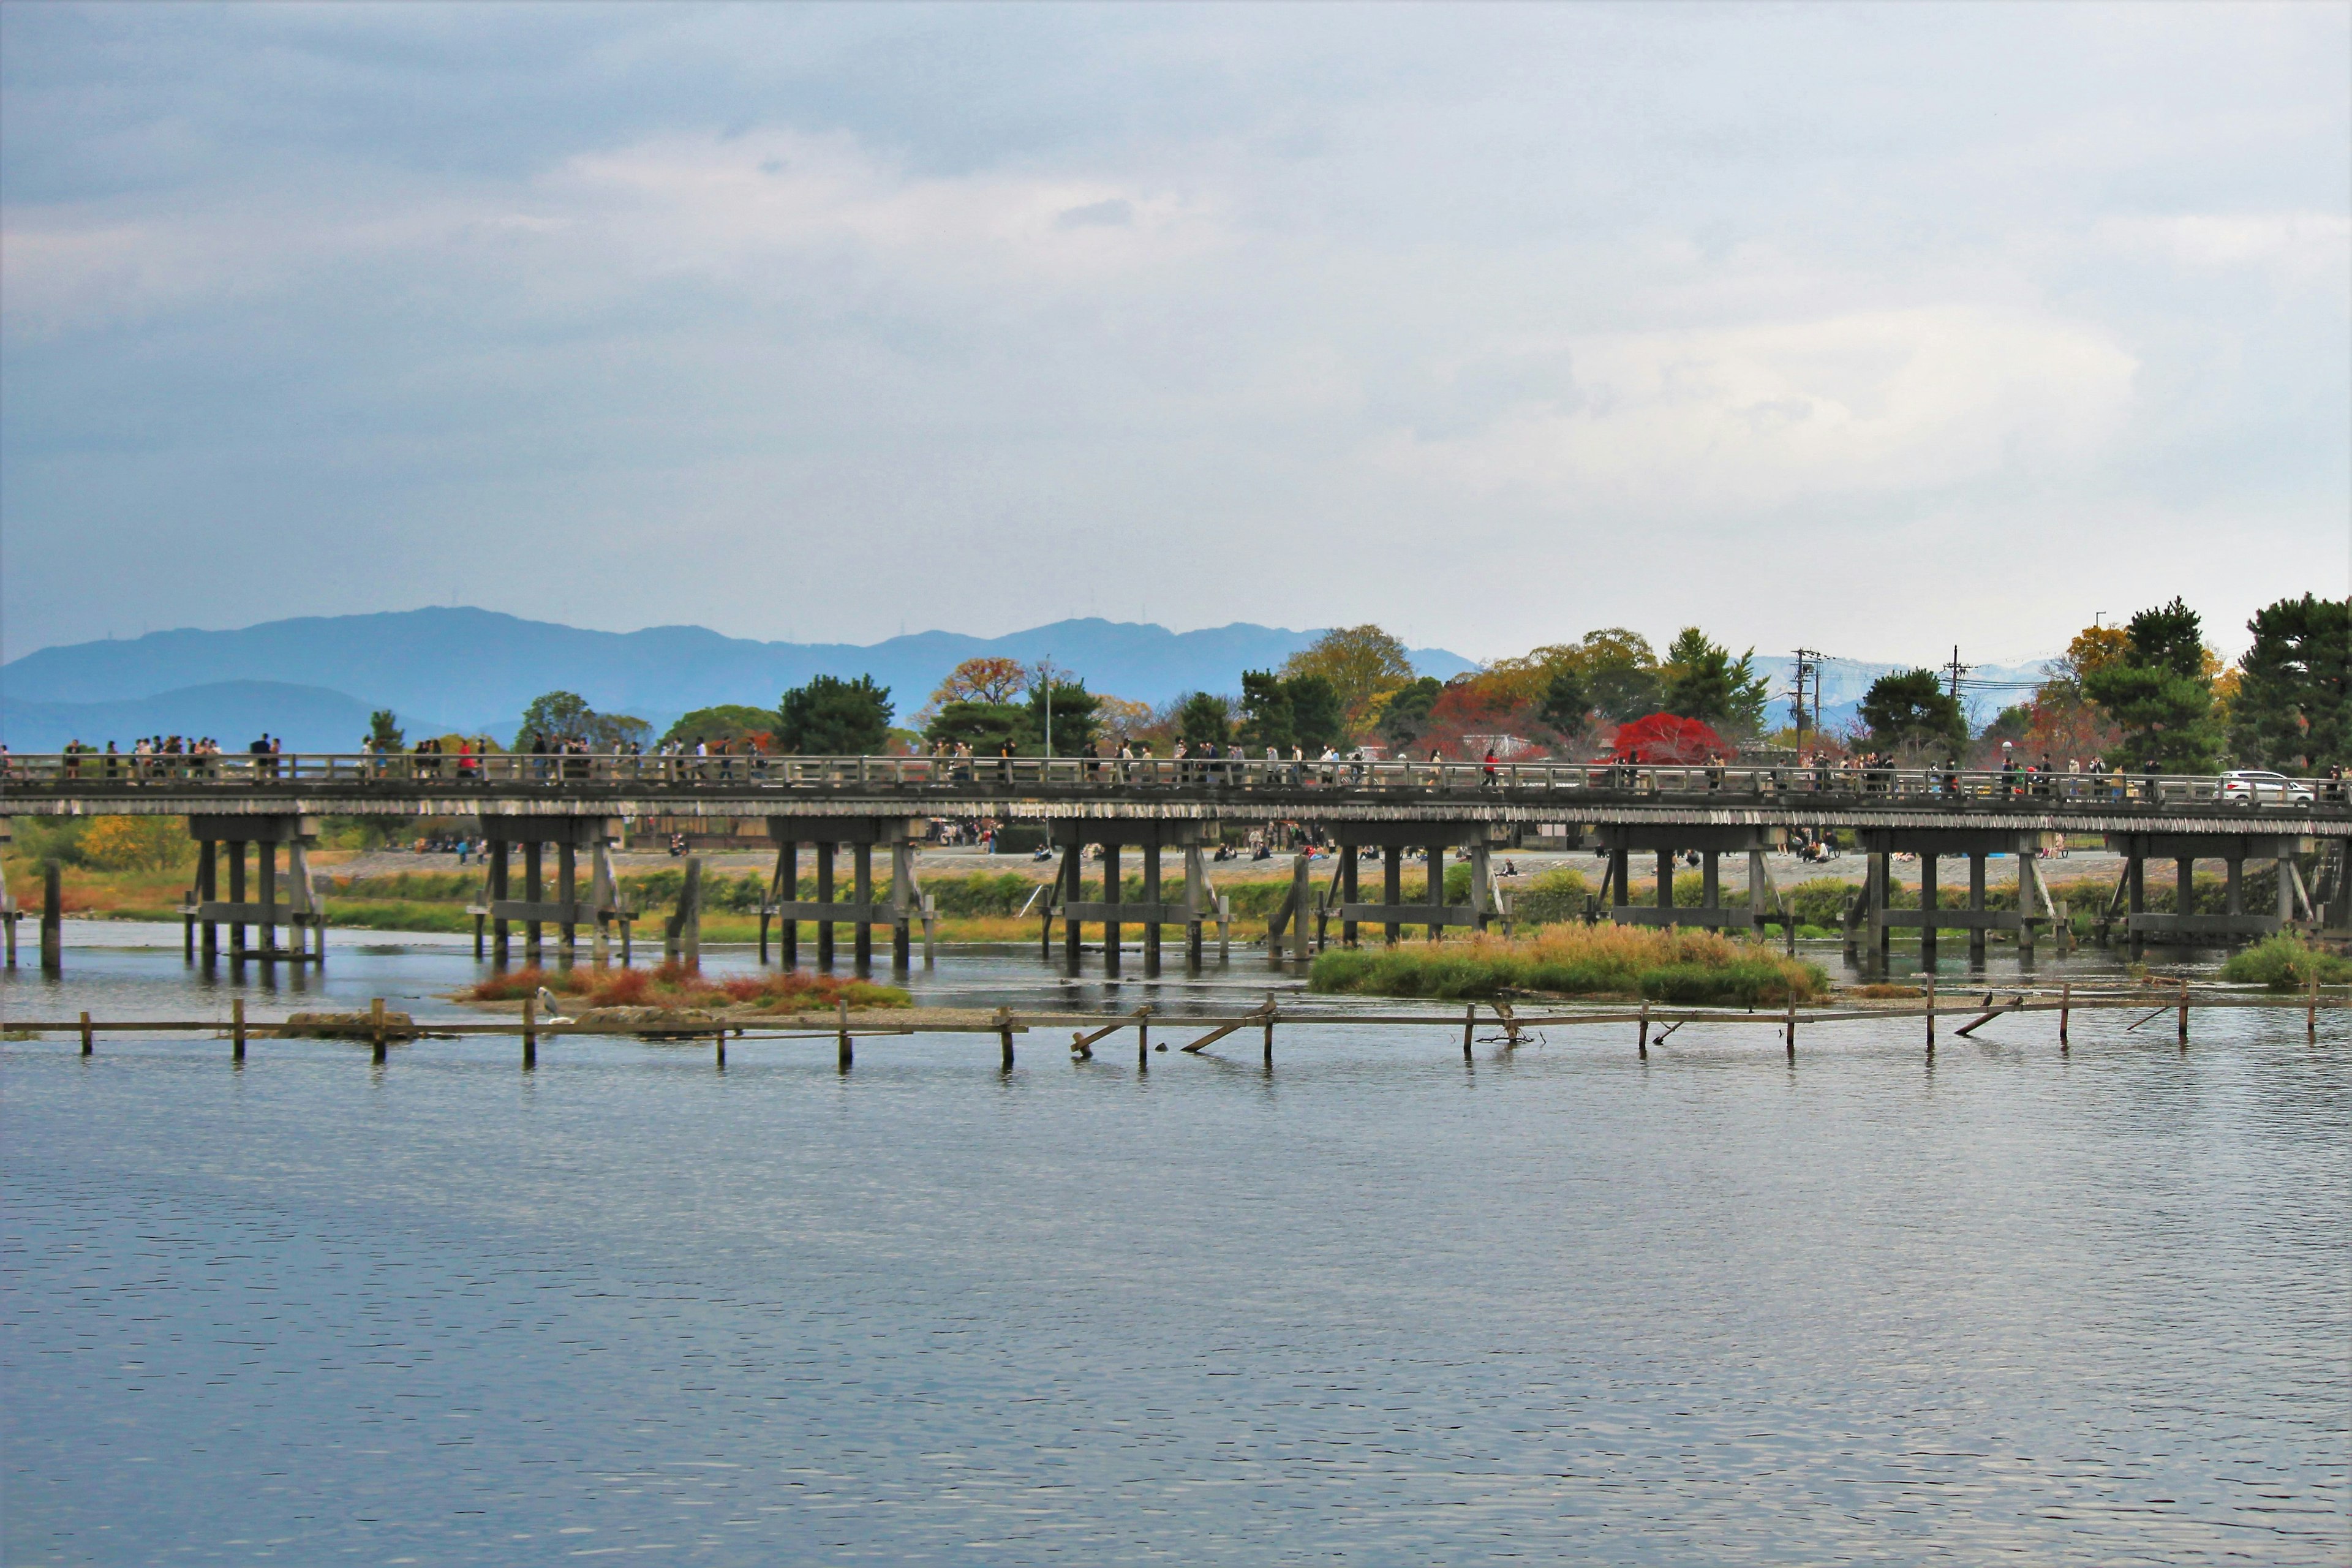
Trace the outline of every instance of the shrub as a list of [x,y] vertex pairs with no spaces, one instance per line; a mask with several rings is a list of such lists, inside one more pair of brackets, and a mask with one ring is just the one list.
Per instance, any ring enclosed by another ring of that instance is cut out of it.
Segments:
[[1509,941],[1483,936],[1463,943],[1327,951],[1316,959],[1310,976],[1313,990],[1450,999],[1490,996],[1508,992],[1539,992],[1561,994],[1643,994],[1661,1000],[1755,1005],[1823,995],[1827,978],[1816,965],[1783,957],[1761,943],[1698,930],[1578,925],[1548,928],[1533,937]]
[[2322,984],[2352,983],[2352,961],[2311,947],[2298,933],[2281,932],[2230,955],[2221,969],[2221,978],[2234,983],[2261,984],[2275,992],[2293,992],[2308,988],[2315,975]]

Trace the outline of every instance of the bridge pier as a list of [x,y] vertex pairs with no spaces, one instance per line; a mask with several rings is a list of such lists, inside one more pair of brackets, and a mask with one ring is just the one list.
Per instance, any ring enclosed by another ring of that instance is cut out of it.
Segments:
[[[209,963],[218,956],[218,926],[229,925],[229,958],[234,965],[247,961],[324,963],[325,918],[315,896],[306,857],[318,834],[317,818],[297,815],[191,815],[187,828],[198,846],[197,882],[183,900],[184,954],[194,958],[199,929],[203,956]],[[217,898],[217,866],[223,848],[228,863],[228,899]],[[253,847],[257,900],[247,902],[247,846]],[[285,898],[279,898],[278,851],[282,845],[287,851]],[[260,927],[260,947],[247,947],[247,925]]]
[[[1488,825],[1481,821],[1335,821],[1328,826],[1339,859],[1337,870],[1337,909],[1343,943],[1354,944],[1360,923],[1380,922],[1388,944],[1397,943],[1406,924],[1423,925],[1429,941],[1440,940],[1447,924],[1484,930],[1489,915]],[[1468,847],[1473,859],[1472,893],[1467,905],[1448,905],[1444,892],[1446,850],[1455,847]],[[1423,847],[1429,858],[1429,881],[1423,904],[1408,905],[1402,900],[1402,857],[1410,847]],[[1377,904],[1360,902],[1357,868],[1362,848],[1378,847],[1383,856],[1383,900]]]
[[[886,923],[890,929],[892,972],[904,974],[911,965],[911,921],[921,904],[914,867],[914,818],[904,816],[772,816],[766,819],[769,837],[778,848],[775,868],[761,913],[761,962],[766,962],[769,921],[779,922],[782,963],[789,968],[798,963],[798,924],[804,920],[815,923],[815,962],[819,971],[831,972],[836,962],[836,924],[851,924],[854,973],[861,978],[873,973],[873,927]],[[877,901],[873,879],[874,849],[884,846],[891,856],[892,890],[887,901]],[[799,847],[805,843],[814,851],[815,899],[799,899]],[[846,903],[837,900],[836,852],[845,847],[850,851],[851,898]]]
[[[2031,902],[2039,887],[2031,863],[2050,835],[2006,828],[1867,828],[1858,829],[1858,837],[1870,856],[1870,871],[1857,921],[1869,931],[1871,946],[1882,967],[1890,954],[1893,930],[1916,927],[1921,932],[1921,964],[1931,968],[1937,957],[1937,931],[1960,928],[1969,933],[1971,962],[1981,962],[1990,931],[2017,931],[2021,951],[2030,951],[2033,927],[2048,918]],[[1995,852],[2013,855],[2019,862],[2019,909],[1997,911],[1985,907],[1985,858]],[[1892,857],[1899,852],[1917,854],[1921,866],[1921,900],[1917,910],[1893,908]],[[1938,881],[1938,860],[1956,854],[1970,860],[1969,900],[1966,909],[1943,906]]]
[[[2271,833],[2200,834],[2126,833],[2106,835],[2108,848],[2126,856],[2126,935],[2135,957],[2151,942],[2168,944],[2231,943],[2270,935],[2292,924],[2300,879],[2294,861],[2305,842],[2296,835]],[[2221,858],[2225,869],[2225,908],[2221,914],[2199,914],[2195,909],[2194,867],[2198,858]],[[2249,858],[2272,860],[2278,886],[2273,911],[2257,914],[2246,907],[2243,863]],[[2144,864],[2152,858],[2174,861],[2175,906],[2170,914],[2146,910]]]
[[[635,916],[621,903],[611,859],[612,846],[623,837],[618,818],[587,816],[506,816],[484,813],[478,825],[488,858],[483,897],[474,907],[476,957],[482,957],[484,925],[490,926],[493,963],[503,970],[511,961],[511,925],[524,925],[526,963],[536,967],[544,960],[544,926],[556,925],[560,963],[567,968],[577,961],[578,928],[587,924],[594,931],[594,963],[608,961],[610,927],[620,924],[625,963],[630,946],[630,924]],[[583,848],[590,852],[589,896],[580,897],[578,856]],[[512,897],[513,848],[522,847],[522,898]],[[553,899],[545,884],[545,847],[557,849]]]
[[[1201,972],[1202,928],[1207,910],[1201,822],[1189,818],[1058,818],[1048,823],[1049,842],[1064,851],[1058,876],[1061,895],[1054,914],[1063,921],[1065,973],[1073,979],[1079,973],[1083,924],[1095,921],[1104,926],[1105,974],[1117,978],[1122,972],[1121,944],[1126,922],[1142,925],[1145,978],[1159,978],[1163,967],[1162,926],[1175,924],[1184,926],[1187,973]],[[1180,903],[1166,900],[1162,875],[1162,851],[1172,847],[1184,853],[1185,891]],[[1089,846],[1103,849],[1102,897],[1093,903],[1083,900],[1083,856]],[[1122,849],[1129,845],[1139,849],[1142,876],[1141,900],[1128,901],[1123,886]]]
[[[1611,919],[1617,923],[1669,926],[1688,924],[1713,930],[1744,929],[1757,932],[1777,916],[1764,908],[1772,891],[1763,857],[1775,830],[1750,825],[1629,823],[1600,825],[1595,830],[1610,858],[1601,893]],[[1746,911],[1735,911],[1722,903],[1721,857],[1727,853],[1748,856],[1749,903]],[[1701,895],[1697,905],[1677,905],[1674,887],[1678,855],[1687,849],[1701,854]],[[1631,857],[1637,852],[1655,854],[1656,879],[1652,905],[1633,905],[1629,890]]]

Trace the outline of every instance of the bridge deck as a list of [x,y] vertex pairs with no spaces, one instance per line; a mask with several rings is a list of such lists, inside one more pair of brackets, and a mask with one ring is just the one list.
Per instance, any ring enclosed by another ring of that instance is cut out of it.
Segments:
[[2352,837],[2352,805],[2341,783],[2294,780],[2273,799],[2232,798],[2217,777],[1776,767],[1335,761],[1013,759],[494,755],[476,758],[321,754],[191,758],[87,754],[14,757],[0,776],[0,816],[63,815],[707,816],[990,816],[1004,820],[1129,817],[1205,820],[1403,820],[1736,826]]

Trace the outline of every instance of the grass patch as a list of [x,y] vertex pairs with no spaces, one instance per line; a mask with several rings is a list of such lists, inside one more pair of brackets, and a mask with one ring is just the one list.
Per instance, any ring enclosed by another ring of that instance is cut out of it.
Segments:
[[1828,979],[1817,964],[1783,956],[1759,942],[1695,930],[1568,925],[1513,942],[1489,936],[1461,942],[1324,952],[1313,963],[1309,988],[1318,992],[1463,1000],[1516,994],[1641,996],[1671,1003],[1759,1005],[1826,996]]
[[529,967],[489,978],[459,994],[464,999],[488,1002],[521,1000],[543,988],[588,1007],[686,1007],[747,1006],[758,1011],[828,1010],[845,1001],[852,1009],[911,1005],[911,996],[901,988],[794,971],[710,981],[682,963],[669,962],[651,969],[577,966],[568,971]]
[[2230,955],[2220,971],[2221,979],[2236,984],[2259,984],[2274,992],[2294,992],[2308,988],[2315,976],[2322,984],[2352,983],[2352,961],[2312,947],[2297,933],[2281,932]]

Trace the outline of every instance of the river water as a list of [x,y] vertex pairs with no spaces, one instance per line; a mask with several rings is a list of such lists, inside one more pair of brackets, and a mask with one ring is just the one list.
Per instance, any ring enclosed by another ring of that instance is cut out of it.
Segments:
[[[1252,1034],[1138,1071],[1130,1045],[1081,1065],[1042,1032],[1001,1075],[992,1037],[866,1041],[844,1076],[827,1041],[737,1044],[722,1074],[703,1046],[558,1041],[526,1077],[511,1040],[423,1041],[373,1069],[363,1046],[258,1041],[241,1071],[215,1037],[16,1040],[5,1045],[5,1560],[10,1563],[2344,1563],[2352,1424],[2352,1049],[2339,1016],[2307,1047],[2299,1013],[2200,1013],[2189,1049],[2115,1014],[2079,1016],[2063,1056],[2049,1019],[2002,1020],[1926,1060],[1911,1022],[1815,1026],[1790,1067],[1769,1030],[1690,1026],[1639,1060],[1626,1028],[1571,1029],[1463,1061],[1458,1026],[1286,1029],[1268,1072]],[[8,1016],[225,1016],[232,987],[191,977],[171,930],[73,926],[65,980],[0,981]],[[462,943],[423,939],[341,948],[303,995],[247,981],[254,1015],[381,994],[426,1014],[476,970]],[[1033,954],[955,952],[926,989],[953,1002],[1110,996],[1044,980]],[[1225,1007],[1265,990],[1262,969],[1161,994]]]

